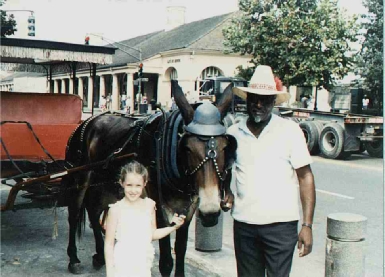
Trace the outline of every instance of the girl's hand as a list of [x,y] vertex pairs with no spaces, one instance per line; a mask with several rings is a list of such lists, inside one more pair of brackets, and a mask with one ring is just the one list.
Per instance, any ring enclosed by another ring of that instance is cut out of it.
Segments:
[[185,215],[180,215],[179,217],[177,213],[175,213],[173,217],[171,222],[176,224],[174,225],[176,229],[179,229],[184,223],[184,221],[186,217]]

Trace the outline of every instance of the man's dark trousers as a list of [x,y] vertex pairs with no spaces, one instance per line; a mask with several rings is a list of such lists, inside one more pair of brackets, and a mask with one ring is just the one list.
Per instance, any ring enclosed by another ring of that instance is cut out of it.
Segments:
[[268,277],[284,277],[289,276],[292,263],[294,249],[298,239],[298,221],[284,222],[262,225],[248,224],[234,220],[234,244],[237,263],[238,277],[265,277],[265,268]]

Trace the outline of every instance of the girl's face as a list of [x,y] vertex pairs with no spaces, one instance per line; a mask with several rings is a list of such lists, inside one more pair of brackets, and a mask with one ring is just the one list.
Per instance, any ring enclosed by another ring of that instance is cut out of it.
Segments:
[[135,173],[127,173],[125,181],[120,185],[122,186],[124,190],[125,196],[129,201],[133,202],[139,199],[141,195],[146,184],[144,182],[143,176],[139,174]]

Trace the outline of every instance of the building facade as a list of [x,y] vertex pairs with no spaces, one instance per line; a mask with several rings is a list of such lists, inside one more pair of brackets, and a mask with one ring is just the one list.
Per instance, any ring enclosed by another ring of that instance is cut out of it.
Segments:
[[[94,102],[94,107],[98,107],[102,104],[101,97],[110,95],[112,101],[111,108],[115,110],[121,109],[120,102],[121,96],[126,95],[126,105],[131,111],[136,110],[138,102],[143,102],[146,98],[148,103],[152,100],[160,103],[166,107],[170,105],[171,97],[171,80],[177,80],[184,92],[189,91],[191,95],[197,94],[197,88],[199,81],[209,75],[214,76],[234,76],[236,72],[236,67],[240,65],[244,67],[248,66],[252,56],[242,56],[238,54],[225,54],[223,43],[224,38],[222,34],[223,29],[237,13],[226,14],[190,23],[184,25],[184,7],[168,7],[168,11],[171,15],[170,24],[165,30],[148,34],[112,44],[110,45],[118,48],[114,55],[112,64],[97,67],[97,76],[94,81],[90,76],[90,70],[78,70],[75,81],[70,73],[54,74],[52,84],[54,93],[74,93],[83,98],[85,107],[91,109],[92,89],[95,83]],[[143,66],[143,76],[144,80],[141,84],[139,95],[138,75],[138,67],[141,62]]]

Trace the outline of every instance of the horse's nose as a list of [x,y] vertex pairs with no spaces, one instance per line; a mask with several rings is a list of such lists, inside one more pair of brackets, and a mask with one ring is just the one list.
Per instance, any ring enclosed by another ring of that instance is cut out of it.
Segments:
[[204,227],[212,227],[218,224],[218,220],[221,211],[219,210],[218,212],[210,213],[202,213],[200,210],[198,213],[199,219],[200,217],[201,222]]

